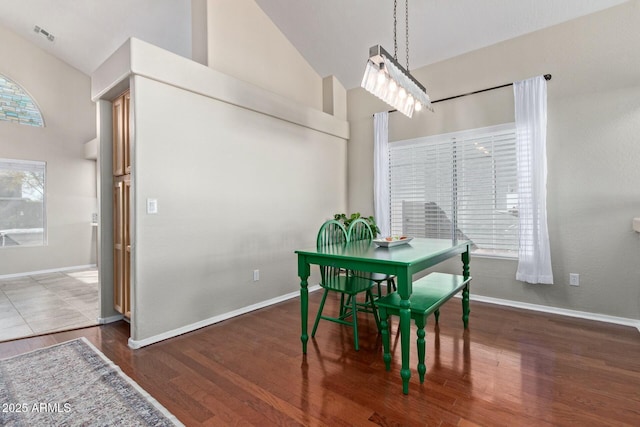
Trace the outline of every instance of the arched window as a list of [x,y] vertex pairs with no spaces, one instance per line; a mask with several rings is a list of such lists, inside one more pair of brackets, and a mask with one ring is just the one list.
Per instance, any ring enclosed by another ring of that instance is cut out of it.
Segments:
[[44,121],[41,113],[34,101],[26,92],[25,90],[13,81],[0,73],[0,120],[33,126],[44,127]]

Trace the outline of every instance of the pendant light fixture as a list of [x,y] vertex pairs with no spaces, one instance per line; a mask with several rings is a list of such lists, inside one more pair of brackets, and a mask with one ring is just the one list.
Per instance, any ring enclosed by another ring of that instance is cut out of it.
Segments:
[[365,89],[411,119],[414,111],[420,111],[423,107],[433,111],[430,99],[426,92],[426,88],[409,73],[409,40],[408,11],[408,0],[405,1],[406,49],[406,69],[399,64],[397,58],[397,0],[394,0],[394,53],[393,57],[378,44],[370,48],[369,55],[361,85]]

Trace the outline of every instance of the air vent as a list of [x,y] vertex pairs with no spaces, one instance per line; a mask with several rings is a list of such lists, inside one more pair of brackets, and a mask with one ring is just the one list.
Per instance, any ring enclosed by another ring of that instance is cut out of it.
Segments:
[[36,25],[34,28],[34,32],[35,32],[41,35],[50,41],[53,42],[55,38],[53,34],[50,33],[44,29]]

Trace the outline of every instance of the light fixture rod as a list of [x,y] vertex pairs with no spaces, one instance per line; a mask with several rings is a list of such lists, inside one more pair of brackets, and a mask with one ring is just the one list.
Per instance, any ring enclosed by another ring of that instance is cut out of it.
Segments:
[[[513,82],[489,88],[479,90],[462,94],[449,97],[437,100],[431,101],[432,104],[467,96],[476,94],[497,89],[506,87],[513,86]],[[544,77],[547,81],[551,80],[552,76],[551,74],[545,74]]]
[[411,119],[415,111],[420,111],[424,108],[434,111],[425,87],[412,76],[409,70],[409,43],[408,0],[405,0],[406,48],[406,68],[398,63],[397,52],[397,0],[394,0],[393,14],[394,56],[391,55],[379,45],[372,46],[369,51],[369,58],[366,65],[361,87],[404,114]]
[[[437,103],[454,99],[463,97],[480,93],[493,90],[511,86],[514,84],[512,83],[508,83],[506,84],[500,85],[489,88],[474,91],[445,98],[431,101],[431,104]],[[552,79],[552,74],[544,74],[543,76],[547,82]],[[390,113],[396,112],[396,109],[387,111]]]

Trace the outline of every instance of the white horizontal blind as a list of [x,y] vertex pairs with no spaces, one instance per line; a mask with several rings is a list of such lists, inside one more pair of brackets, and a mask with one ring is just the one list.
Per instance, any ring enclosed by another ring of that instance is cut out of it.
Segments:
[[515,128],[513,123],[455,133],[390,143],[390,180],[392,233],[420,237],[471,239],[474,243],[473,252],[506,256],[516,256],[518,248],[517,182]]

